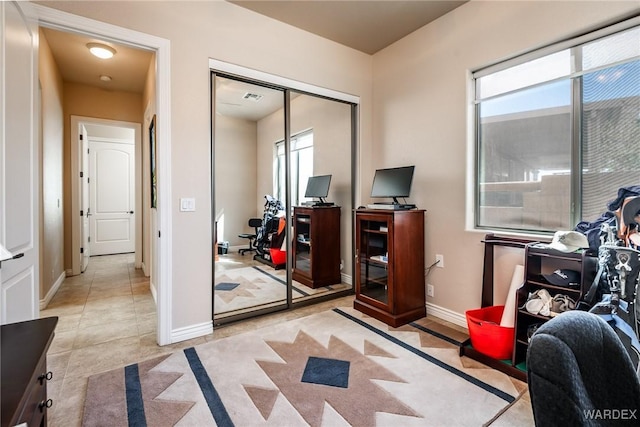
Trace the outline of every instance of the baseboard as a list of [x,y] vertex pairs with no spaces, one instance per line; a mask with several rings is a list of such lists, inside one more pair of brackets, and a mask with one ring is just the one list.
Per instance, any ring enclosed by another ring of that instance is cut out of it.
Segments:
[[150,282],[150,291],[155,303],[157,308],[158,301],[157,303],[157,292],[156,288],[154,284]]
[[344,273],[341,273],[341,282],[345,284],[352,285],[352,276],[348,275]]
[[65,273],[67,277],[71,277],[73,274],[73,273],[72,269],[67,269],[65,272]]
[[467,328],[466,316],[462,314],[453,311],[436,305],[435,304],[427,303],[427,316],[433,316],[446,321],[450,322],[454,324],[462,327]]
[[180,328],[172,330],[171,335],[171,343],[175,343],[188,340],[194,338],[196,338],[211,334],[213,333],[213,321],[210,321],[199,324]]
[[40,300],[39,305],[41,310],[45,309],[48,305],[64,281],[66,277],[66,271],[60,275],[43,299]]
[[145,276],[148,277],[150,276],[150,274],[147,270],[146,264],[143,261],[141,264],[141,268]]

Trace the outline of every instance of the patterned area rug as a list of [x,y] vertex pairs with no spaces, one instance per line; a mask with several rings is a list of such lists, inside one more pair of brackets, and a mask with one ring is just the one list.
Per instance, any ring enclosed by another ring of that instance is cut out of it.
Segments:
[[[216,315],[286,300],[286,271],[272,269],[268,267],[254,266],[227,270],[215,274],[214,311]],[[349,285],[339,284],[314,289],[294,281],[292,296],[293,300],[299,299],[311,296],[316,296],[349,288]]]
[[220,426],[479,426],[488,423],[516,402],[527,388],[525,384],[467,358],[459,358],[456,341],[422,325],[434,325],[425,319],[399,328],[391,328],[350,308],[340,308],[266,328],[210,342],[147,361],[90,377],[85,404],[83,426],[145,425]]

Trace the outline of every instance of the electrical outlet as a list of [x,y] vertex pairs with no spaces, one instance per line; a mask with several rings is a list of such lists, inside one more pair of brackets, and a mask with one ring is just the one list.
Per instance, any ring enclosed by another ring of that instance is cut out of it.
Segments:
[[427,296],[432,297],[434,297],[434,286],[431,284],[427,284]]
[[443,268],[444,268],[444,259],[443,255],[439,254],[436,254],[435,256],[437,264],[436,263],[436,267]]

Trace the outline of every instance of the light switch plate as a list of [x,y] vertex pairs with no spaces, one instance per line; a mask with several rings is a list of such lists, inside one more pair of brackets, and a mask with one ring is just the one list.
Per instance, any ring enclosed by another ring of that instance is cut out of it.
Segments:
[[180,211],[185,212],[190,212],[195,211],[195,198],[181,198],[180,201]]

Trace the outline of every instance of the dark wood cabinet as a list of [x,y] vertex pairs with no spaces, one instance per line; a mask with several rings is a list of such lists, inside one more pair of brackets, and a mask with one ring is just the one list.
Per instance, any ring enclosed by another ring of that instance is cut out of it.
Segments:
[[424,235],[424,210],[397,210],[359,209],[355,211],[356,230],[355,297],[354,308],[394,327],[399,326],[426,316],[425,286]]
[[294,207],[293,217],[294,233],[292,279],[310,287],[314,288],[341,283],[340,260],[340,206],[319,206],[317,207]]
[[[548,321],[553,317],[529,312],[525,306],[530,294],[542,289],[547,290],[550,296],[565,295],[577,303],[588,290],[595,277],[597,269],[597,258],[595,254],[588,250],[572,253],[567,253],[548,248],[544,243],[531,243],[526,246],[525,253],[525,274],[523,286],[516,291],[516,306],[514,346],[512,364],[526,372],[526,356],[529,339],[528,334],[529,328],[538,326]],[[556,271],[566,274],[568,272],[575,272],[576,286],[561,286],[551,283],[549,277]]]
[[1,394],[2,398],[1,409],[1,423],[2,427],[25,423],[29,426],[47,426],[47,410],[53,403],[47,396],[47,381],[52,379],[53,373],[47,370],[46,361],[46,353],[52,341],[58,318],[54,317],[2,325],[0,333],[1,337]]

